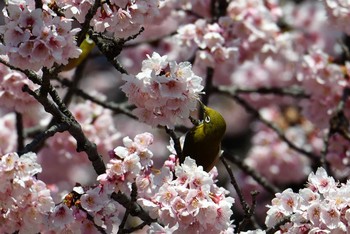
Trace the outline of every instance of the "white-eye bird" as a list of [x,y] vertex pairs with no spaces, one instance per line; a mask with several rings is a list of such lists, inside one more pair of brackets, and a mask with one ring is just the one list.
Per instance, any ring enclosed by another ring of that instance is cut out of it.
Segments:
[[220,155],[221,151],[221,141],[225,133],[226,129],[226,123],[224,119],[220,113],[206,106],[200,102],[201,107],[203,110],[203,121],[198,125],[193,127],[186,135],[183,148],[183,153],[180,159],[180,163],[184,162],[186,156],[189,156],[196,161],[197,165],[201,165],[205,171],[209,172],[215,165]]

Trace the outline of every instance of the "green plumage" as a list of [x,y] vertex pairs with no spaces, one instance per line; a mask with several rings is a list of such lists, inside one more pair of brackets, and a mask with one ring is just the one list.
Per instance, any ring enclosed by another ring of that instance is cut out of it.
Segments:
[[224,119],[221,114],[214,110],[201,104],[204,112],[203,119],[202,123],[197,126],[194,126],[186,135],[183,150],[183,156],[179,159],[182,164],[186,156],[190,156],[192,158],[196,161],[197,165],[201,165],[205,171],[210,171],[214,167],[219,155],[221,148],[221,141],[225,133],[226,129],[226,123]]

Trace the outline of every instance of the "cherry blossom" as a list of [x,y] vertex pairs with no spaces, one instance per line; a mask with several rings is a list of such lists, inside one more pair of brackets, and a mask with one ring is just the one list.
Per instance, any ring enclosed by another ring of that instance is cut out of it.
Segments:
[[74,36],[80,29],[72,29],[71,20],[61,17],[56,16],[48,7],[41,9],[32,9],[33,1],[28,4],[24,2],[20,4],[14,4],[10,3],[3,11],[6,24],[0,27],[0,31],[4,36],[3,45],[1,43],[0,52],[7,55],[11,64],[23,69],[31,69],[37,71],[44,67],[50,68],[56,63],[66,65],[69,59],[78,57],[81,51],[76,45]]
[[187,62],[177,63],[173,61],[168,61],[166,56],[161,56],[154,52],[148,59],[144,60],[142,64],[141,72],[135,76],[131,75],[124,75],[123,78],[126,82],[121,88],[126,94],[129,102],[136,105],[134,112],[138,117],[142,121],[153,126],[159,125],[166,126],[173,128],[175,123],[182,123],[189,115],[191,111],[195,110],[198,98],[203,88],[201,84],[202,78],[194,74],[191,69],[191,65]]
[[[0,205],[0,233],[115,233],[128,231],[142,227],[137,233],[237,233],[269,233],[268,228],[276,228],[275,233],[350,233],[349,160],[348,120],[350,116],[349,85],[350,65],[348,61],[349,3],[344,0],[300,1],[258,0],[213,1],[209,0],[110,0],[104,1],[82,0],[8,0],[2,12],[4,24],[0,26]],[[208,174],[189,157],[180,165],[173,141],[165,152],[169,136],[164,133],[164,125],[179,135],[190,123],[189,118],[197,108],[200,95],[206,95],[203,100],[224,115],[230,127],[221,145],[228,152],[238,153],[243,162],[273,185],[284,191],[272,195],[240,166],[231,168],[245,200],[253,209],[257,223],[265,222],[265,230],[251,228],[240,221],[246,216],[228,192],[230,179],[224,169],[214,167]],[[128,38],[120,54],[114,58],[114,65],[119,61],[123,69],[104,72],[111,65],[104,62],[101,47],[95,49],[82,73],[78,70],[56,74],[54,68],[64,65],[72,58],[78,57],[81,51],[76,45],[77,35],[86,20],[89,33],[96,33],[111,39]],[[70,131],[58,131],[48,138],[56,124],[65,123],[67,119],[42,113],[56,109],[71,118],[61,101],[68,89],[79,92],[70,102],[63,101],[89,140],[96,145],[98,155],[102,155],[106,170],[96,175],[89,152],[77,152],[77,144]],[[114,195],[134,199],[133,207],[141,206],[143,215],[155,219],[152,223],[140,221],[128,207],[114,200]],[[109,103],[129,102],[122,112],[114,112],[95,103],[91,97],[87,102],[84,92]],[[33,74],[42,79],[47,78],[44,67],[53,72],[49,76],[50,90],[47,95],[40,82],[34,83],[23,74]],[[40,101],[46,95],[54,105],[43,108],[32,96],[22,90],[25,85],[38,92]],[[23,146],[33,142],[38,153],[21,153],[34,145]],[[254,203],[250,193],[255,190],[260,191]],[[68,87],[65,78],[72,79],[72,86]],[[325,164],[327,168],[314,168]],[[228,184],[225,188],[216,183]],[[97,10],[93,16],[87,13]]]
[[[153,140],[153,136],[149,133],[143,133],[135,136],[134,141],[127,137],[123,137],[123,142],[124,146],[119,146],[114,149],[114,156],[107,165],[106,173],[101,175],[97,178],[103,186],[107,189],[111,191],[118,192],[118,191],[125,192],[131,192],[131,185],[137,178],[138,180],[144,177],[148,172],[150,167],[153,163],[151,159],[154,154],[147,148],[152,144]],[[141,178],[140,175],[144,175]]]
[[[201,166],[197,167],[194,160],[187,158],[183,164],[175,168],[175,172],[176,178],[167,177],[156,191],[158,191],[151,197],[137,199],[140,203],[153,217],[157,217],[160,222],[171,227],[177,227],[175,233],[179,233],[190,230],[202,232],[206,231],[215,232],[225,231],[231,226],[230,217],[232,213],[231,207],[235,200],[225,195],[229,192],[222,188],[216,186],[212,178]],[[169,173],[169,169],[163,168]]]
[[0,193],[1,212],[0,221],[0,228],[1,232],[13,232],[17,231],[25,233],[34,233],[45,230],[44,220],[45,221],[55,205],[50,194],[50,190],[47,188],[45,183],[35,178],[34,175],[41,172],[41,166],[36,162],[37,156],[33,153],[28,153],[20,156],[16,153],[12,152],[1,156],[0,167],[0,176],[1,180]]
[[348,34],[350,34],[350,29],[349,25],[345,23],[345,22],[349,20],[350,15],[349,8],[350,5],[349,2],[340,0],[333,0],[335,1],[329,0],[323,0],[322,2],[324,3],[327,13],[327,15],[330,21],[336,25],[341,30]]
[[0,76],[0,105],[12,111],[16,111],[20,113],[25,113],[30,115],[33,110],[33,112],[38,111],[38,104],[35,99],[28,94],[22,91],[23,86],[26,85],[30,88],[35,89],[39,87],[32,82],[23,74],[19,72],[11,70],[2,64],[0,64],[1,75]]
[[329,119],[334,112],[334,110],[341,97],[343,90],[347,85],[347,80],[345,79],[345,75],[342,69],[339,65],[329,62],[330,58],[327,54],[320,50],[312,50],[309,54],[304,56],[298,76],[300,80],[302,80],[305,91],[311,95],[310,100],[304,100],[302,104],[304,113],[318,128],[323,129],[329,125]]
[[347,220],[342,218],[348,213],[348,206],[346,205],[349,199],[344,194],[349,191],[349,180],[344,184],[337,184],[332,177],[328,176],[324,168],[318,168],[316,173],[311,173],[308,178],[308,188],[301,189],[297,194],[290,189],[286,189],[281,193],[277,193],[275,198],[272,200],[272,204],[268,206],[269,208],[265,222],[268,227],[271,227],[288,216],[290,216],[290,222],[280,227],[280,231],[286,228],[290,230],[304,230],[312,233],[316,232],[327,233],[335,232],[342,233],[346,233],[349,228]]
[[234,64],[238,57],[237,53],[238,49],[237,45],[232,38],[232,36],[228,32],[232,26],[232,20],[225,18],[220,18],[219,23],[210,24],[203,19],[198,20],[192,24],[187,24],[182,26],[178,28],[178,33],[175,38],[181,46],[185,46],[189,49],[194,46],[200,49],[197,52],[198,63],[199,62],[203,63],[202,66],[206,66],[213,67],[218,64],[227,63]]
[[[142,26],[149,23],[156,23],[152,20],[159,15],[159,0],[150,0],[144,1],[136,0],[112,0],[114,1],[103,2],[101,6],[99,7],[90,24],[96,32],[105,32],[105,31],[113,33],[115,38],[118,38],[131,36],[139,32]],[[76,1],[78,0],[60,0],[56,2],[64,11],[67,18],[76,18],[82,24],[88,11],[93,5],[94,1],[90,0]]]

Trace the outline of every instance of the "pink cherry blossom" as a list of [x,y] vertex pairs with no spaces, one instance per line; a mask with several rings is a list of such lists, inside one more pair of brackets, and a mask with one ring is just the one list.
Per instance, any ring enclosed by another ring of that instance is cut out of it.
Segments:
[[35,178],[34,175],[41,172],[41,166],[36,161],[36,154],[32,153],[25,154],[20,157],[15,153],[11,153],[1,156],[0,167],[0,176],[1,180],[0,193],[0,202],[2,205],[2,212],[0,218],[1,222],[0,229],[1,232],[14,232],[16,231],[29,233],[38,232],[45,230],[44,222],[48,217],[54,205],[50,192],[45,183]]
[[72,221],[73,223],[73,211],[69,209],[66,205],[62,204],[56,206],[53,211],[51,215],[53,224],[58,227],[66,225],[71,223]]
[[101,210],[104,206],[106,202],[103,201],[107,201],[107,197],[101,197],[104,195],[100,188],[96,187],[98,188],[91,189],[87,191],[80,197],[81,205],[86,211],[91,212],[95,212]]
[[326,171],[322,168],[321,168],[316,171],[316,174],[313,173],[313,172],[309,175],[308,180],[309,180],[311,189],[315,189],[317,191],[321,194],[327,193],[328,192],[336,188],[336,184],[337,185],[334,179],[334,178],[328,176]]
[[[275,198],[272,200],[272,204],[268,206],[269,208],[265,222],[265,224],[270,228],[285,217],[290,215],[290,222],[280,227],[280,230],[288,229],[289,230],[303,230],[309,233],[331,233],[336,232],[345,234],[349,227],[348,221],[340,218],[348,213],[347,198],[344,194],[349,191],[349,183],[343,184],[336,184],[333,178],[327,175],[326,171],[322,168],[318,168],[316,173],[311,173],[308,179],[310,189],[301,189],[298,194],[289,189],[286,190],[281,193],[277,193]],[[306,224],[307,220],[311,223]]]
[[349,25],[345,23],[345,22],[349,20],[350,14],[349,8],[350,4],[348,1],[336,0],[323,0],[322,2],[324,3],[327,13],[329,20],[341,30],[348,34],[350,34],[350,29]]
[[121,87],[129,99],[129,102],[136,105],[134,112],[139,118],[142,121],[153,126],[159,125],[166,126],[173,128],[176,123],[182,123],[196,107],[197,99],[203,88],[201,84],[202,78],[194,74],[191,69],[191,65],[187,62],[179,63],[167,60],[166,56],[161,56],[157,53],[153,53],[152,57],[148,56],[148,59],[143,61],[142,66],[142,71],[135,76],[129,75],[124,75],[122,79],[127,82]]
[[[117,1],[111,0],[113,1],[103,2],[102,4],[98,9],[91,22],[91,26],[98,32],[105,32],[105,31],[113,33],[115,38],[126,37],[133,35],[139,32],[139,31],[144,24],[155,23],[152,19],[159,15],[159,0],[135,1],[127,0]],[[59,0],[57,2],[58,6],[63,7],[66,17],[75,18],[82,24],[88,11],[93,5],[95,1],[87,0],[79,1],[75,0]]]
[[145,209],[150,211],[153,216],[157,217],[159,221],[166,225],[173,227],[178,225],[177,229],[175,233],[178,233],[190,230],[203,232],[207,231],[215,233],[226,230],[231,226],[230,217],[232,213],[231,206],[234,201],[231,197],[226,197],[227,191],[224,189],[216,186],[211,175],[204,171],[202,167],[197,167],[194,160],[187,157],[182,165],[175,168],[175,172],[176,178],[163,181],[159,188],[156,188],[154,195],[150,197],[139,198],[138,200]]
[[119,146],[114,149],[114,156],[107,165],[106,173],[101,175],[97,178],[100,182],[106,189],[111,190],[116,192],[120,191],[125,192],[131,192],[131,184],[137,179],[140,186],[146,182],[143,178],[146,179],[148,174],[149,168],[153,163],[151,159],[153,154],[148,148],[153,142],[153,136],[149,133],[143,133],[135,136],[134,141],[128,137],[124,137],[123,140],[124,146]]
[[10,3],[3,11],[5,18],[6,24],[0,27],[0,31],[5,34],[3,44],[0,49],[1,53],[7,55],[11,64],[23,69],[31,69],[37,71],[44,67],[50,68],[56,63],[66,65],[69,59],[78,57],[81,51],[76,45],[74,37],[79,30],[77,29],[72,29],[71,20],[63,17],[59,17],[47,7],[40,9],[33,9],[33,0],[28,4],[25,2],[19,5]]
[[0,64],[1,73],[0,80],[0,106],[7,108],[12,111],[16,111],[20,113],[25,113],[31,115],[32,110],[34,112],[39,110],[39,106],[35,99],[27,93],[22,91],[23,86],[26,85],[30,87],[28,88],[35,89],[39,87],[32,82],[23,74],[19,72],[11,70],[2,64]]

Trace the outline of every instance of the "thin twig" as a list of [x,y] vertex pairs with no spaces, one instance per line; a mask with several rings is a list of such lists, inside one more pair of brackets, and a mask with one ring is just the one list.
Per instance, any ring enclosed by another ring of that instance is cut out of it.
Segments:
[[174,142],[174,147],[177,154],[177,157],[181,159],[182,157],[183,159],[183,153],[182,151],[180,141],[178,136],[177,138],[176,132],[175,134],[174,130],[170,129],[167,127],[165,127],[166,132],[171,138]]
[[265,230],[266,232],[266,234],[273,234],[280,229],[281,226],[289,222],[290,222],[290,218],[292,217],[289,216],[287,216],[282,219],[282,220],[272,227]]
[[144,27],[141,27],[139,31],[133,35],[130,36],[125,39],[125,41],[128,41],[136,39],[139,35],[141,35],[142,32],[144,32]]
[[148,225],[152,223],[152,222],[156,222],[157,220],[150,217],[148,213],[136,202],[134,202],[128,197],[124,194],[120,192],[118,193],[113,193],[111,196],[111,198],[119,203],[127,209],[130,209],[130,215],[139,217],[142,220]]
[[89,34],[90,38],[93,40],[101,52],[106,58],[117,70],[123,74],[128,74],[128,73],[121,65],[117,59],[117,57],[121,52],[126,41],[123,38],[119,39],[109,38],[99,33],[96,33],[91,30],[90,29]]
[[17,151],[19,151],[23,150],[24,146],[24,138],[23,121],[22,114],[17,112],[16,113],[16,121],[17,139]]
[[250,212],[250,208],[248,204],[244,199],[243,195],[233,174],[231,167],[226,161],[224,157],[220,157],[220,158],[224,165],[226,169],[229,174],[231,183],[235,189],[240,201],[242,207],[245,214],[246,215],[248,215]]
[[35,8],[39,8],[42,9],[43,5],[42,1],[40,0],[35,0]]
[[124,114],[134,119],[138,119],[135,115],[134,116],[128,108],[127,109],[128,104],[126,103],[121,103],[123,104],[113,102],[109,102],[104,100],[101,100],[95,97],[90,95],[84,91],[78,88],[74,87],[72,87],[72,82],[66,79],[58,79],[57,77],[57,81],[58,81],[62,84],[68,87],[71,87],[72,91],[74,91],[74,94],[79,96],[87,100],[89,100],[103,107],[112,111],[116,114]]
[[258,193],[253,193],[252,195],[253,199],[254,209],[251,208],[245,200],[237,182],[232,171],[231,167],[226,161],[224,157],[220,157],[220,158],[224,165],[226,169],[229,174],[230,179],[231,183],[234,187],[239,198],[241,206],[242,206],[244,213],[244,218],[240,224],[237,229],[238,232],[240,232],[243,227],[244,227],[246,223],[250,221],[250,222],[255,223],[253,217],[255,209],[255,202],[254,201]]
[[107,234],[106,230],[102,227],[96,224],[94,220],[94,217],[87,211],[80,206],[79,209],[80,209],[85,212],[86,216],[87,214],[87,219],[90,220],[90,221],[99,232],[103,234]]
[[129,229],[124,229],[124,233],[133,233],[138,230],[140,230],[147,225],[150,225],[145,222],[142,222],[142,223],[134,227],[128,228]]
[[90,27],[90,23],[93,17],[96,13],[98,8],[99,8],[101,4],[101,0],[95,0],[94,3],[94,4],[89,10],[85,17],[85,19],[82,25],[81,30],[78,35],[77,44],[79,47],[82,42],[83,42]]
[[256,94],[269,95],[286,96],[290,96],[296,98],[301,98],[305,99],[310,97],[311,96],[307,94],[299,87],[289,87],[285,88],[281,87],[271,87],[249,88],[243,88],[231,87],[223,86],[213,87],[213,91],[218,92],[230,93],[233,96],[239,94],[251,94],[249,93]]
[[30,70],[24,70],[14,66],[9,63],[1,58],[0,59],[0,63],[1,63],[13,70],[15,70],[21,72],[27,76],[29,78],[36,84],[42,85],[42,79],[34,72]]
[[176,35],[177,32],[175,31],[171,33],[170,33],[159,38],[152,39],[148,40],[139,41],[132,43],[128,43],[124,45],[124,48],[131,48],[136,47],[143,44],[153,45],[156,44],[162,40],[163,40],[168,37],[170,37]]
[[244,230],[247,225],[250,224],[249,227],[251,230],[253,226],[255,230],[256,229],[260,228],[256,220],[254,215],[257,201],[256,198],[259,193],[258,191],[253,191],[252,193],[251,191],[252,203],[249,214],[245,214],[244,217],[244,218],[239,224],[236,230],[237,232],[238,233],[239,233]]
[[131,196],[131,203],[129,203],[130,207],[127,208],[124,214],[124,216],[120,225],[119,226],[118,234],[120,234],[125,233],[125,232],[124,228],[130,213],[131,205],[132,204],[136,202],[137,198],[137,193],[138,195],[137,188],[135,181],[133,184],[132,182],[132,188],[130,198]]
[[[211,94],[213,85],[213,81],[214,69],[210,67],[207,67],[206,73],[206,77],[204,91],[206,95],[204,95],[202,99],[202,103],[205,105],[208,105],[208,101]],[[200,117],[202,117],[201,115]]]
[[251,194],[252,199],[251,212],[252,216],[251,217],[250,219],[253,223],[256,228],[260,227],[259,226],[258,223],[255,218],[256,217],[252,215],[255,214],[255,212],[257,205],[257,196],[259,195],[259,191],[252,191]]
[[80,81],[83,77],[83,73],[87,60],[88,59],[84,59],[81,64],[78,65],[74,73],[74,75],[72,81],[70,82],[70,86],[68,86],[68,89],[64,97],[63,98],[63,103],[67,106],[69,106],[70,102],[71,102],[73,97],[75,93],[75,89],[77,88]]
[[19,154],[21,155],[26,153],[29,152],[37,152],[38,150],[45,141],[47,139],[50,137],[54,136],[57,132],[63,132],[68,130],[69,129],[69,125],[66,123],[59,123],[57,124],[50,127],[50,128],[43,132],[39,134],[28,144],[21,150]]

